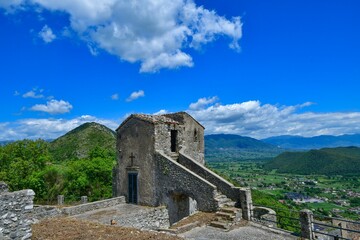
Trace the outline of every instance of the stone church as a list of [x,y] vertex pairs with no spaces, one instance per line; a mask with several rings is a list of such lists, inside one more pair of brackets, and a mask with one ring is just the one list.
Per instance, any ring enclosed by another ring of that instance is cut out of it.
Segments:
[[224,204],[236,205],[242,208],[244,218],[249,210],[242,206],[241,201],[245,201],[247,190],[237,188],[205,167],[204,150],[204,127],[191,116],[184,112],[160,115],[132,114],[116,129],[117,135],[117,163],[114,168],[113,191],[113,196],[125,196],[128,203],[152,206],[167,205],[171,224],[191,214],[197,210],[209,212],[215,211]]

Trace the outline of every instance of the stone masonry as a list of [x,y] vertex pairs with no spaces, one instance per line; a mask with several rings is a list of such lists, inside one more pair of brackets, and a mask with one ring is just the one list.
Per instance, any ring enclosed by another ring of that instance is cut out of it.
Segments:
[[0,183],[0,239],[31,239],[32,233],[31,229],[32,219],[31,215],[33,207],[33,199],[35,195],[34,190],[25,190],[13,192],[8,192],[6,187],[4,183]]
[[245,209],[242,205],[241,196],[247,191],[234,186],[205,167],[204,152],[204,127],[186,112],[181,112],[172,114],[158,115],[131,114],[117,129],[117,163],[113,171],[113,197],[124,196],[128,203],[157,207],[158,206],[166,206],[169,212],[170,225],[198,210],[205,211],[215,211],[219,208],[220,202],[216,197],[220,193],[237,203],[237,206],[243,208],[244,213],[249,212],[250,207]]

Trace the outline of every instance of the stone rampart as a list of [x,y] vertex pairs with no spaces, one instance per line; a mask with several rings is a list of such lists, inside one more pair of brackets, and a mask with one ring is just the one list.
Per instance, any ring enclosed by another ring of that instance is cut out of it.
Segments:
[[[25,190],[13,192],[8,192],[6,191],[0,191],[0,239],[31,239],[32,233],[31,229],[32,219],[33,201],[35,194],[33,190]],[[2,184],[2,190],[7,189]]]

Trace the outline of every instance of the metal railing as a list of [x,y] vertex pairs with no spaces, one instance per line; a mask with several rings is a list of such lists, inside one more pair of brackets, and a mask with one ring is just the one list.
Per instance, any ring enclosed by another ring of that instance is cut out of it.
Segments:
[[[349,240],[353,239],[354,236],[348,236],[351,235],[357,235],[357,237],[360,237],[360,230],[355,230],[360,228],[360,222],[350,220],[341,218],[325,216],[316,214],[313,214],[313,220],[311,221],[313,229],[312,232],[313,232],[315,237],[319,235],[325,235],[331,237],[336,240],[339,239],[344,239]],[[349,224],[358,226],[356,228],[356,229],[352,229],[347,226]],[[321,227],[325,227],[326,229],[327,230],[316,229],[315,227],[316,225]]]
[[[342,239],[351,240],[356,238],[353,237],[360,237],[360,222],[341,218],[324,216],[315,214],[307,210],[297,211],[269,206],[256,205],[251,208],[251,221],[265,225],[268,227],[286,231],[292,233],[293,235],[305,237],[311,239],[317,239],[325,236],[329,239],[339,240]],[[308,211],[308,214],[302,215],[299,212]],[[256,209],[260,209],[258,211],[262,209],[262,213],[256,213]],[[274,210],[275,214],[270,211],[266,212],[266,209]]]

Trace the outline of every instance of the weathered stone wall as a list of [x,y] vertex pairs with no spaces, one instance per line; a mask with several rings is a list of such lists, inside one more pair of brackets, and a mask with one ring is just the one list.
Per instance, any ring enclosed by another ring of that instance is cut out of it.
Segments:
[[109,207],[115,206],[119,204],[125,203],[125,197],[121,196],[122,197],[118,197],[99,201],[88,203],[70,207],[61,208],[62,214],[69,216],[80,214],[86,212]]
[[200,176],[216,186],[219,191],[224,194],[229,198],[236,202],[240,200],[240,188],[235,187],[235,186],[221,177],[214,173],[210,170],[193,160],[182,151],[180,151],[179,156],[179,163],[181,164],[196,174]]
[[118,225],[137,228],[142,229],[155,230],[163,228],[165,229],[169,227],[170,226],[169,219],[168,210],[163,206],[161,207],[153,208],[149,208],[145,210],[139,211],[137,211],[130,215],[125,218],[120,216],[118,217],[115,216],[115,219]]
[[183,132],[179,125],[175,124],[158,123],[160,124],[155,124],[155,150],[160,151],[169,156],[171,156],[172,152],[171,151],[171,130],[176,130],[178,131],[177,136],[177,147],[179,148],[181,147],[181,143],[182,135]]
[[183,194],[190,197],[197,202],[197,208],[201,211],[209,212],[217,210],[218,204],[214,198],[216,192],[216,188],[214,185],[190,171],[180,164],[174,161],[162,153],[156,152],[155,156],[157,165],[156,167],[157,175],[157,181],[156,185],[157,193],[157,199],[159,199],[158,205],[169,205],[170,197],[173,194]]
[[198,122],[185,112],[178,112],[180,113],[168,114],[166,116],[178,122],[179,122],[179,127],[180,133],[178,142],[179,144],[179,150],[183,150],[185,154],[189,156],[197,162],[203,165],[205,164],[204,153],[204,128]]
[[0,239],[30,239],[32,235],[31,227],[32,221],[31,214],[33,207],[33,199],[35,195],[34,190],[25,190],[13,192],[7,192],[6,188],[2,183],[2,192],[0,192]]
[[47,218],[51,218],[61,216],[71,216],[94,210],[115,206],[119,204],[124,204],[125,202],[125,196],[120,196],[122,197],[118,197],[99,201],[88,203],[83,204],[75,206],[67,207],[62,207],[60,208],[56,206],[38,205],[34,207],[33,213],[32,215],[34,219],[39,220]]
[[[154,125],[148,122],[133,118],[124,124],[117,132],[117,164],[114,171],[113,188],[114,196],[125,196],[128,202],[128,173],[133,172],[138,173],[138,204],[145,205],[155,206],[155,177],[154,173],[155,165],[153,156],[154,152]],[[132,161],[130,157],[132,153],[135,156]]]

